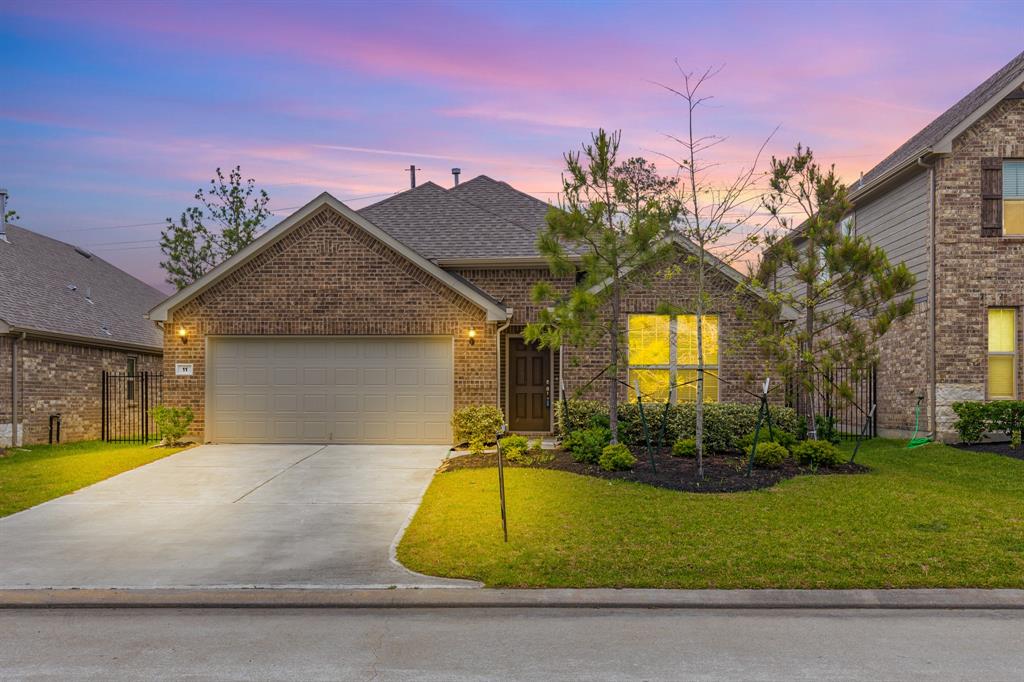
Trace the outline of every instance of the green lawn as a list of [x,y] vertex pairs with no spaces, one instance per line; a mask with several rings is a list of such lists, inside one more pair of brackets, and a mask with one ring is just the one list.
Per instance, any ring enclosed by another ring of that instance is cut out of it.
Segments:
[[907,451],[902,442],[874,441],[863,445],[857,459],[873,469],[865,475],[800,476],[763,491],[721,494],[680,493],[633,483],[603,480],[550,470],[513,468],[505,470],[509,520],[509,544],[502,543],[495,468],[459,470],[436,475],[398,550],[398,558],[410,569],[434,575],[477,579],[492,587],[817,588],[960,587],[1024,587],[1024,461],[931,445]]
[[182,448],[154,448],[149,445],[109,443],[93,441],[51,446],[31,446],[9,449],[7,457],[0,458],[0,517],[14,513],[174,453]]

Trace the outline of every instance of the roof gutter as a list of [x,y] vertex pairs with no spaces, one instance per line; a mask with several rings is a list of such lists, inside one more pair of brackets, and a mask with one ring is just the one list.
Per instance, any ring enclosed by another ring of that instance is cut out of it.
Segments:
[[38,339],[72,343],[81,345],[100,346],[120,350],[135,351],[159,354],[163,351],[162,346],[153,346],[128,342],[124,342],[96,337],[92,337],[41,330],[37,330],[12,326],[8,326],[5,333],[21,335],[22,340],[28,337]]
[[849,195],[850,202],[854,202],[863,196],[868,195],[895,177],[916,165],[924,165],[919,161],[934,152],[931,148],[927,147],[921,149],[906,161],[898,165],[869,182],[868,184],[859,186],[851,191]]

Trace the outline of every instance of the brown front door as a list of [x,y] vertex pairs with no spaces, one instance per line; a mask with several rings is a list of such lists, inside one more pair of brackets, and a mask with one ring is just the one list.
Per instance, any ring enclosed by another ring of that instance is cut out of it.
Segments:
[[549,431],[550,425],[551,356],[549,349],[541,350],[525,342],[520,338],[509,338],[509,428],[513,431]]

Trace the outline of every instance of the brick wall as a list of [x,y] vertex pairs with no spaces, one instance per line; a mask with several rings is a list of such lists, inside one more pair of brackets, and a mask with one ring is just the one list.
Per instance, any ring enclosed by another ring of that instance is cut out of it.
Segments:
[[[1010,100],[1000,103],[954,142],[952,155],[942,159],[936,164],[937,274],[937,414],[940,430],[949,434],[955,417],[948,405],[957,400],[984,398],[987,369],[987,308],[997,306],[1018,308],[1018,350],[1024,346],[1020,312],[1024,306],[1024,238],[981,237],[981,159],[987,157],[1024,158],[1024,100]],[[1018,397],[1024,396],[1024,366],[1018,351],[1017,384]]]
[[921,406],[920,428],[923,433],[928,433],[931,427],[928,335],[929,323],[929,302],[921,301],[915,305],[915,309],[911,316],[895,323],[878,342],[879,360],[877,375],[877,409],[879,434],[883,436],[902,437],[913,430],[915,423],[915,410],[918,395],[924,396]]
[[[487,324],[485,312],[329,208],[324,208],[271,247],[177,310],[165,326],[165,395],[172,404],[192,407],[196,416],[192,435],[202,437],[205,424],[205,340],[210,335],[450,335],[455,338],[454,399],[456,409],[469,404],[494,403],[497,393],[494,324]],[[174,378],[174,365],[180,361],[194,364],[194,377]],[[175,334],[180,325],[188,330],[188,344],[181,344]],[[478,332],[474,346],[468,344],[466,334],[471,326]]]
[[[18,382],[18,411],[23,444],[44,443],[48,441],[50,414],[62,414],[61,442],[96,439],[100,437],[101,371],[122,372],[126,371],[128,356],[137,357],[137,371],[161,371],[161,360],[158,354],[142,353],[28,338],[17,342]],[[0,338],[0,376],[4,377],[0,394],[0,419],[2,439],[9,442],[11,413],[11,386],[10,382],[11,338]]]

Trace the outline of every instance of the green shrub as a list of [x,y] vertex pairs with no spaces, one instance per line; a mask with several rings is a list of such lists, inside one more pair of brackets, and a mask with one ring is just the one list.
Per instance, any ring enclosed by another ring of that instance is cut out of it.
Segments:
[[[741,403],[706,403],[705,408],[705,452],[740,452],[743,448],[742,437],[755,429],[760,405]],[[571,432],[596,425],[608,426],[607,405],[599,401],[570,400],[567,411],[559,402],[560,428],[568,427]],[[667,416],[664,443],[673,443],[678,440],[695,437],[695,403],[681,403],[670,406]],[[635,402],[619,405],[619,440],[629,445],[638,446],[645,444],[638,406]],[[801,420],[792,408],[771,407],[773,426],[790,433],[796,433]],[[655,444],[660,436],[665,407],[663,403],[645,403],[644,408],[652,440]]]
[[603,448],[599,460],[599,465],[604,469],[608,471],[618,471],[631,469],[636,463],[636,459],[627,446],[620,443],[619,444],[609,445]]
[[1024,421],[1024,401],[995,401],[989,402],[965,401],[952,404],[952,408],[958,417],[953,426],[958,432],[961,442],[968,443],[978,442],[986,432],[995,431],[1001,432],[1009,436],[1012,447],[1019,447]]
[[453,436],[457,444],[467,443],[471,451],[475,454],[482,452],[485,446],[496,442],[496,434],[501,431],[504,426],[504,415],[498,407],[490,405],[478,405],[463,408],[456,411],[452,417]]
[[563,440],[563,446],[571,452],[574,460],[578,462],[591,463],[597,463],[605,446],[609,444],[611,436],[609,429],[601,426],[595,426],[585,429],[571,431],[568,437]]
[[566,411],[566,403],[560,400],[557,404],[557,422],[558,434],[564,438],[568,432],[587,429],[596,426],[609,427],[609,421],[607,404],[599,401],[575,399],[567,401],[568,408]]
[[989,430],[1001,432],[1010,437],[1011,447],[1019,447],[1021,440],[1021,430],[1024,425],[1024,401],[994,401],[986,404],[989,417]]
[[831,416],[823,415],[815,415],[816,433],[818,440],[825,441],[837,445],[841,440],[840,435],[836,427],[835,418]]
[[692,438],[685,438],[676,441],[672,447],[672,456],[679,457],[692,458],[696,457],[696,441]]
[[155,423],[164,445],[174,445],[181,441],[194,419],[193,411],[188,407],[180,408],[160,405],[149,410],[149,412]]
[[513,463],[523,464],[532,462],[529,457],[528,452],[528,440],[525,436],[519,435],[509,435],[499,440],[498,444],[506,460]]
[[975,443],[980,441],[987,428],[987,404],[982,402],[967,401],[953,403],[952,408],[958,418],[953,425],[957,431],[961,442],[966,443]]
[[[754,454],[754,465],[763,468],[779,468],[789,456],[789,452],[787,448],[777,442],[768,441],[766,442],[759,442],[756,452]],[[751,445],[747,450],[747,456],[749,457]]]
[[834,444],[820,440],[807,440],[798,444],[793,448],[792,453],[803,465],[828,466],[838,464],[842,459],[842,453]]
[[[765,426],[762,427],[759,437],[759,443],[773,442],[783,446],[788,450],[797,444],[798,440],[796,436],[789,432],[779,429],[773,429],[771,435]],[[754,434],[752,431],[741,439],[741,445],[745,451],[749,451],[750,446],[753,444]]]

